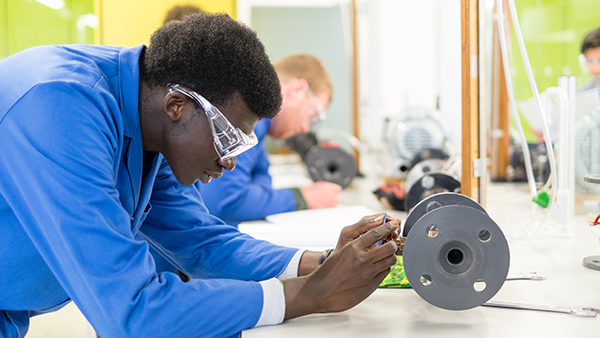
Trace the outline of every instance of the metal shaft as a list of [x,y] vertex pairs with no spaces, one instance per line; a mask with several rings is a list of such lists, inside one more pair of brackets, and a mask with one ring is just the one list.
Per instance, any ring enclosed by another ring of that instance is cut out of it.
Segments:
[[554,306],[538,305],[515,303],[509,302],[491,301],[482,304],[482,306],[494,307],[514,309],[527,310],[539,311],[546,312],[563,313],[583,317],[596,317],[597,313],[595,311],[582,309],[573,309],[564,307]]

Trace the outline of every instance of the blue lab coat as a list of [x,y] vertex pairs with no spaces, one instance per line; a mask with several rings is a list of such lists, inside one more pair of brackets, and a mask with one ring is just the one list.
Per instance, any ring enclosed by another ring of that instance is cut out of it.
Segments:
[[273,189],[271,178],[268,172],[269,164],[266,151],[262,145],[272,120],[264,119],[258,122],[254,130],[259,140],[259,144],[238,156],[236,163],[236,169],[230,172],[224,172],[222,177],[207,184],[195,183],[205,200],[210,213],[217,216],[230,224],[237,224],[243,221],[258,220],[272,214],[294,211],[297,203],[296,198],[292,189]]
[[[258,281],[275,277],[283,271],[297,250],[277,246],[253,239],[208,213],[196,188],[178,183],[162,155],[156,155],[149,175],[142,188],[142,143],[138,112],[139,60],[143,47],[125,48],[98,46],[73,45],[35,47],[0,61],[0,337],[23,337],[27,330],[30,316],[56,310],[72,299],[102,337],[162,337],[231,336],[255,325],[260,317],[263,301],[262,289]],[[185,284],[173,273],[157,274],[149,250],[149,244],[194,279]],[[133,237],[137,233],[141,234],[145,240]]]

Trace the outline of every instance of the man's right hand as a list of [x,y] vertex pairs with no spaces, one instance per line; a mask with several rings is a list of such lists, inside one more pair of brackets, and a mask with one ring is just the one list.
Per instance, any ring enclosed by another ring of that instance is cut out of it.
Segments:
[[396,263],[396,255],[397,245],[393,240],[376,247],[372,247],[376,242],[387,237],[398,228],[399,222],[389,222],[369,230],[363,235],[351,241],[327,258],[323,265],[308,275],[301,277],[283,280],[286,303],[285,320],[312,313],[339,312],[352,308],[370,295],[380,284],[390,271],[390,267]]
[[339,185],[334,183],[323,181],[319,181],[310,186],[298,188],[300,191],[307,204],[308,209],[328,208],[337,206],[340,201],[340,194],[343,188]]

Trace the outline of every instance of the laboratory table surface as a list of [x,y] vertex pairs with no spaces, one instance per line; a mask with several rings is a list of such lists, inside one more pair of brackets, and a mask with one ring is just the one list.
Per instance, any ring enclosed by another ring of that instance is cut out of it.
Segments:
[[[600,318],[583,318],[567,314],[484,307],[477,307],[462,311],[449,311],[434,306],[423,300],[413,289],[377,289],[372,295],[352,309],[339,313],[313,314],[286,321],[279,325],[256,328],[242,332],[243,338],[262,337],[432,337],[600,337]],[[507,281],[491,300],[573,308],[578,307],[600,307],[600,271],[585,268],[582,263],[584,257],[600,255],[598,238],[589,232],[590,215],[575,215],[568,224],[568,232],[557,233],[558,225],[554,223],[552,213],[541,223],[543,211],[534,209],[525,184],[491,183],[487,190],[486,210],[492,219],[500,226],[508,240],[511,258],[509,276],[533,271],[548,276],[543,280],[523,280]],[[371,195],[377,183],[364,179],[357,179],[342,195],[343,206],[325,211],[307,211],[299,217],[295,213],[276,215],[264,221],[242,223],[239,228],[255,237],[265,239],[284,245],[317,250],[334,246],[341,227],[351,223],[349,217],[359,218],[358,213],[387,212],[403,220],[407,213],[386,209]],[[315,216],[325,222],[307,221]]]

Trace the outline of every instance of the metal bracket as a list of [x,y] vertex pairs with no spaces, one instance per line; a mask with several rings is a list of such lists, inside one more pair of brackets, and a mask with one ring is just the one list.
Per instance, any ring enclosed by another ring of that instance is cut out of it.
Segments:
[[478,158],[473,160],[473,174],[475,178],[484,177],[485,175],[486,163],[487,163],[486,159],[485,159]]
[[404,250],[405,243],[406,239],[406,237],[400,237],[395,240],[394,240],[398,247],[398,251],[401,252]]

